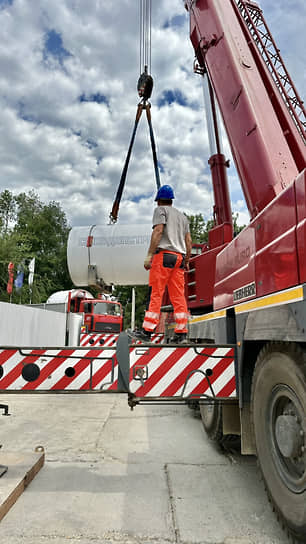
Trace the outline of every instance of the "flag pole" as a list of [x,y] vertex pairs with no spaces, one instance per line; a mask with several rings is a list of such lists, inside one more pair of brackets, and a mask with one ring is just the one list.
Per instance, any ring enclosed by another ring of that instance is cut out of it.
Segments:
[[33,257],[28,266],[29,272],[28,283],[30,291],[30,304],[32,303],[32,299],[33,287],[32,289],[34,279],[35,265],[35,257]]

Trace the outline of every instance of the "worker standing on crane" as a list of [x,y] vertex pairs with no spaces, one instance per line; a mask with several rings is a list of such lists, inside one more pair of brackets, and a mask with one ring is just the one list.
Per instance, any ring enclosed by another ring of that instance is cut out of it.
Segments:
[[167,285],[170,299],[174,309],[174,317],[176,325],[174,336],[171,341],[175,343],[186,342],[187,332],[187,305],[184,293],[184,270],[188,269],[192,244],[188,220],[184,214],[172,206],[174,196],[173,189],[168,185],[163,185],[158,191],[155,200],[157,204],[153,216],[153,230],[149,250],[144,262],[145,269],[150,270],[149,283],[150,291],[149,304],[145,314],[142,329],[137,331],[128,331],[129,335],[139,340],[150,341],[151,334],[155,329],[159,321],[161,304],[164,292]]

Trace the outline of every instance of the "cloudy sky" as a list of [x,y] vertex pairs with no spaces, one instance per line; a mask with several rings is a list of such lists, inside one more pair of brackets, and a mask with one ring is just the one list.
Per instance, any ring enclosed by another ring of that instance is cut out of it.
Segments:
[[[54,200],[60,203],[71,225],[106,224],[121,174],[134,122],[138,97],[136,87],[139,74],[139,0],[0,0],[0,112],[0,190],[8,189],[16,193],[34,189],[45,203]],[[193,74],[193,51],[189,38],[188,15],[181,0],[152,0],[152,75],[154,79],[152,98],[152,118],[161,170],[161,183],[173,185],[176,195],[176,205],[188,214],[202,213],[206,219],[210,218],[213,202],[208,166],[209,151],[200,76]],[[302,98],[306,99],[305,40],[306,0],[260,0],[260,4],[291,75]],[[155,182],[147,124],[143,116],[137,135],[119,215],[120,224],[150,222],[155,192]],[[245,224],[248,217],[235,171],[232,167],[229,172],[233,212],[239,212],[239,223]],[[224,141],[225,153],[229,157],[229,147]]]

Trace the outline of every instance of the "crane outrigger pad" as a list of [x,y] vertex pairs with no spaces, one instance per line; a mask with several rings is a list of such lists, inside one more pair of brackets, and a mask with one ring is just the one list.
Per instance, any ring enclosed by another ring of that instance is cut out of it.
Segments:
[[131,344],[127,333],[120,333],[115,346],[87,346],[67,348],[17,348],[9,347],[0,349],[0,391],[11,392],[77,392],[128,393],[130,407],[143,402],[167,402],[186,403],[196,400],[200,402],[227,402],[236,400],[236,345],[194,344]]

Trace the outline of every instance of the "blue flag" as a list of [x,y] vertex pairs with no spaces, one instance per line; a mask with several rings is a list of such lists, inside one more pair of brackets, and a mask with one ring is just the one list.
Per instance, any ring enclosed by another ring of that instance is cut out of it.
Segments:
[[17,275],[15,280],[14,283],[16,290],[18,291],[22,288],[24,279],[24,273],[23,269],[22,269],[18,267],[17,271]]

